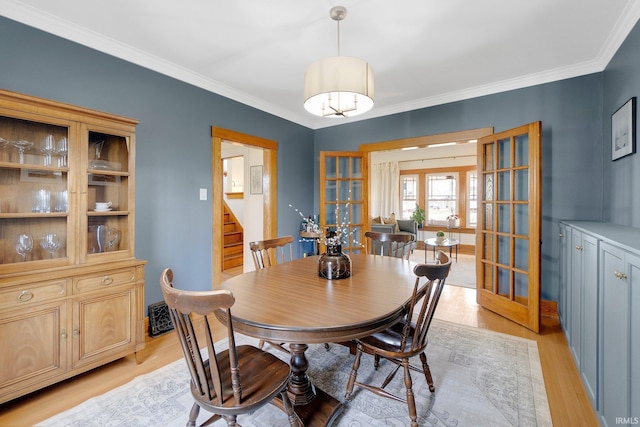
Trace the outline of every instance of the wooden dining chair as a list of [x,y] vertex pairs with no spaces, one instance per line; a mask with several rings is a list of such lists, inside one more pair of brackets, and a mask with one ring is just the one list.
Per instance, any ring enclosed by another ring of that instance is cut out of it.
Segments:
[[292,246],[294,239],[290,234],[286,236],[259,241],[254,241],[249,243],[254,263],[256,269],[260,269],[277,264],[291,261],[293,258],[293,250]]
[[[236,300],[229,290],[206,291],[202,292],[181,290],[173,288],[173,271],[167,268],[163,272],[160,279],[161,289],[181,345],[191,378],[191,392],[195,401],[190,412],[187,427],[194,426],[201,407],[214,414],[204,425],[209,424],[220,418],[224,418],[228,426],[236,426],[236,415],[252,412],[269,402],[286,411],[290,426],[303,426],[295,412],[286,391],[291,371],[290,366],[273,355],[253,346],[247,345],[236,346],[231,315],[231,308]],[[219,322],[215,315],[216,311],[224,313],[228,335],[228,349],[216,351],[212,334],[213,322]],[[206,345],[208,357],[203,356],[200,349],[201,342]],[[277,400],[278,395],[282,401]]]
[[404,233],[387,233],[368,231],[364,233],[367,240],[367,253],[371,254],[396,257],[408,260],[410,256],[415,238],[414,234]]
[[[345,397],[348,401],[352,394],[355,385],[380,396],[407,403],[412,427],[417,427],[417,413],[410,371],[414,370],[423,373],[431,393],[436,392],[425,352],[427,341],[427,333],[431,322],[451,265],[451,260],[444,252],[440,251],[437,256],[439,263],[435,264],[419,264],[414,267],[414,273],[416,277],[411,299],[404,319],[391,327],[378,333],[357,340],[357,348],[347,385]],[[379,387],[357,381],[357,374],[363,352],[392,362],[396,365]],[[398,397],[385,389],[401,366],[404,371],[404,381],[406,388],[406,398]],[[420,359],[422,368],[411,365],[409,359],[418,354]],[[414,316],[416,308],[419,312]]]
[[[293,253],[292,244],[294,240],[292,235],[289,235],[260,241],[254,241],[249,244],[256,270],[266,268],[279,263],[290,262],[293,258]],[[282,351],[289,353],[289,351],[284,347],[284,343],[278,343],[269,341],[269,344]],[[265,341],[260,339],[259,346],[260,350],[264,347]]]

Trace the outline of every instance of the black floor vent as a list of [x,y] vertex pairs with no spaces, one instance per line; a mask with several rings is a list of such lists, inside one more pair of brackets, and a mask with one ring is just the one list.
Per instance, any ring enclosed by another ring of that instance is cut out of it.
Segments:
[[149,305],[148,309],[149,315],[149,334],[151,337],[155,337],[170,331],[174,329],[174,326],[171,320],[168,308],[165,302],[158,302]]

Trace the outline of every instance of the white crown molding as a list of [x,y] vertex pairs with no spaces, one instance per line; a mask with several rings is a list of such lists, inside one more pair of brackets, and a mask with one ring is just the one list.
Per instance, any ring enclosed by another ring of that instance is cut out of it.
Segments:
[[312,127],[312,119],[301,115],[297,115],[240,91],[191,71],[185,68],[118,41],[45,12],[39,9],[11,0],[0,0],[0,8],[3,16],[21,23],[60,37],[168,76],[211,92],[231,99],[246,105],[307,127]]
[[300,104],[301,114],[286,110],[191,71],[185,68],[85,28],[22,3],[11,0],[0,0],[0,8],[3,16],[85,46],[149,69],[287,120],[315,130],[424,108],[469,99],[603,71],[640,18],[640,1],[629,1],[615,26],[607,38],[596,58],[579,64],[506,80],[436,95],[409,103],[403,103],[382,107],[375,107],[369,112],[354,118],[342,119],[331,119],[312,117],[306,113]]
[[607,38],[596,58],[593,60],[561,68],[541,72],[506,80],[436,95],[409,103],[397,104],[385,107],[374,107],[370,112],[341,123],[315,121],[313,129],[325,128],[339,124],[344,124],[416,110],[508,91],[562,80],[603,71],[609,63],[640,18],[640,2],[632,0],[628,2],[618,21]]
[[632,0],[627,2],[626,6],[608,37],[607,38],[596,58],[596,60],[600,65],[601,71],[604,70],[638,21],[640,20],[640,1]]
[[[515,78],[441,94],[417,100],[413,102],[397,104],[385,107],[374,107],[371,111],[355,118],[347,119],[351,122],[386,116],[465,100],[538,85],[603,71],[600,64],[594,60],[580,64],[576,64],[566,67],[553,70],[549,70]],[[316,121],[314,129],[329,127],[336,124]]]

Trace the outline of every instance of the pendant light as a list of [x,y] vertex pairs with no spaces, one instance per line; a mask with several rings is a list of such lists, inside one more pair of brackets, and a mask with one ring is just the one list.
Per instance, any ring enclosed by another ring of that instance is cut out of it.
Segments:
[[359,58],[353,57],[340,56],[340,23],[346,16],[346,8],[342,6],[335,6],[330,11],[330,18],[337,22],[337,34],[338,56],[324,58],[314,62],[308,66],[305,73],[304,90],[304,109],[315,115],[325,117],[347,117],[359,115],[368,111],[373,107],[374,99],[374,75],[372,67],[365,61]]

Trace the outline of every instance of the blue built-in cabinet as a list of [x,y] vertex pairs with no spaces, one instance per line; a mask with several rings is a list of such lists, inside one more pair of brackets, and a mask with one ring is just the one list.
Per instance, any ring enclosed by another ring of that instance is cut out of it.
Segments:
[[600,222],[576,221],[560,222],[560,281],[559,316],[571,351],[586,391],[603,426],[640,423],[640,229]]

